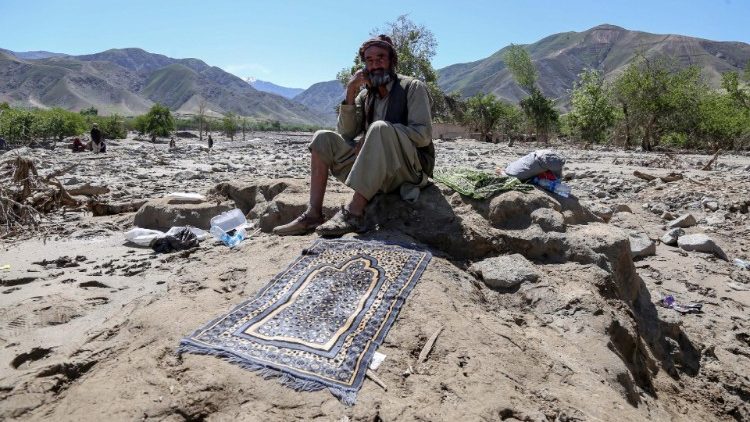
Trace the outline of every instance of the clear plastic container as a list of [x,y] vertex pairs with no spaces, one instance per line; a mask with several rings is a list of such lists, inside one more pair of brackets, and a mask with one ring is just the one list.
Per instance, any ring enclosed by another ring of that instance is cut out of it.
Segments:
[[223,243],[227,246],[231,248],[236,246],[246,238],[246,232],[243,226],[238,229],[234,231],[236,232],[231,235],[226,232],[217,226],[211,226],[210,232],[215,238]]
[[236,208],[225,212],[212,218],[210,223],[213,228],[215,226],[226,232],[242,227],[247,223],[244,213],[239,209]]

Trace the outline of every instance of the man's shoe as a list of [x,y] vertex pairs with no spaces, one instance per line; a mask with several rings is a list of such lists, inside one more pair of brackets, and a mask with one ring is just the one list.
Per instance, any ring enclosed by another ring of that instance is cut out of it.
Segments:
[[346,208],[342,207],[332,218],[315,229],[316,233],[323,237],[338,237],[348,233],[361,233],[366,231],[365,220],[364,215],[357,216],[349,212]]
[[313,232],[317,227],[323,223],[323,217],[315,218],[311,217],[306,213],[304,213],[291,222],[280,226],[275,227],[272,231],[275,234],[280,236],[301,235],[307,234]]

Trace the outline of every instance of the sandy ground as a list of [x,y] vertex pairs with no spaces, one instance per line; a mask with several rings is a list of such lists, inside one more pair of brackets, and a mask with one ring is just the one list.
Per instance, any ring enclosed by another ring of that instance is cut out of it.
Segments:
[[[195,251],[160,255],[125,242],[122,234],[132,226],[133,213],[96,218],[84,211],[49,214],[44,238],[34,234],[0,241],[0,278],[0,420],[318,420],[323,421],[378,420],[747,420],[750,403],[750,272],[731,263],[732,258],[750,259],[750,227],[746,201],[750,200],[750,158],[742,155],[721,155],[715,171],[700,170],[710,156],[650,154],[610,149],[580,150],[554,145],[566,155],[574,193],[591,209],[626,204],[633,213],[616,213],[609,224],[656,239],[665,233],[663,213],[693,213],[700,223],[687,232],[708,234],[726,253],[731,261],[659,244],[655,254],[634,262],[651,303],[670,293],[681,302],[703,302],[703,313],[683,315],[669,309],[649,307],[662,326],[679,331],[674,349],[683,365],[671,372],[657,363],[645,366],[649,379],[628,387],[629,374],[638,374],[628,354],[638,355],[639,341],[629,350],[612,323],[630,312],[620,301],[597,294],[596,287],[606,275],[596,265],[536,263],[542,279],[509,293],[489,289],[465,270],[470,262],[455,260],[438,250],[379,351],[388,356],[376,374],[387,384],[387,390],[366,379],[354,406],[346,407],[326,391],[310,393],[294,391],[214,357],[174,353],[181,338],[250,297],[316,239],[315,235],[285,238],[259,232],[232,250],[208,239]],[[160,197],[171,191],[205,192],[217,183],[240,178],[306,178],[309,159],[305,146],[310,134],[262,134],[231,142],[220,137],[210,155],[196,139],[179,139],[177,151],[131,139],[111,143],[106,158],[62,150],[25,150],[44,174],[78,161],[82,163],[60,179],[66,186],[86,182],[106,183],[112,190],[102,200],[123,201]],[[438,166],[466,165],[491,171],[534,149],[532,145],[507,146],[460,140],[437,142]],[[661,176],[676,170],[686,177],[673,183],[649,183],[632,176],[634,169]],[[416,361],[427,339],[440,327],[444,328],[425,364]],[[409,240],[404,233],[385,230],[365,234],[366,239]],[[716,212],[704,207],[706,197],[718,203]],[[331,188],[346,191],[339,183]]]

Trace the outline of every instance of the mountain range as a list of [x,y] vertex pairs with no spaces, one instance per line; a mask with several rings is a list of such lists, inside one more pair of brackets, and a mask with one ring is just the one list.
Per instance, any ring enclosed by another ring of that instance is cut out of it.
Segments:
[[[343,98],[343,88],[337,80],[316,83],[304,91],[257,80],[246,81],[197,59],[176,59],[134,48],[109,50],[100,53],[77,56],[41,51],[18,53],[0,49],[0,100],[19,106],[58,107],[74,110],[95,106],[103,113],[142,114],[158,101],[178,113],[196,114],[201,103],[205,103],[209,114],[218,116],[230,111],[242,115],[299,124],[334,125],[336,118],[334,108]],[[565,109],[569,106],[569,93],[578,75],[587,68],[600,69],[607,80],[613,80],[638,56],[671,56],[680,66],[697,65],[709,84],[718,89],[722,73],[742,70],[750,60],[750,44],[739,42],[720,42],[679,35],[663,35],[629,30],[606,23],[582,32],[566,32],[552,35],[522,47],[528,51],[539,74],[538,82],[543,94],[556,99],[557,107]],[[439,86],[446,92],[459,92],[464,98],[479,93],[491,93],[500,98],[515,103],[527,94],[517,85],[502,59],[508,47],[504,47],[486,58],[472,62],[455,64],[437,70]]]
[[134,48],[108,50],[97,54],[73,56],[37,51],[32,60],[29,53],[16,53],[0,49],[0,102],[5,101],[16,106],[53,107],[77,110],[94,106],[103,114],[117,113],[125,115],[143,114],[155,103],[161,103],[180,114],[197,114],[201,103],[205,103],[207,114],[218,116],[230,111],[245,116],[282,121],[287,123],[332,126],[331,117],[310,109],[302,104],[277,95],[257,90],[240,78],[196,59],[175,59]]
[[297,88],[291,88],[278,85],[271,82],[265,81],[260,80],[252,78],[246,78],[245,80],[252,86],[257,90],[274,94],[279,95],[288,99],[293,99],[297,95],[303,92],[305,89]]
[[[580,73],[588,68],[601,70],[607,80],[614,80],[640,54],[647,57],[672,56],[680,66],[698,65],[708,84],[717,89],[720,85],[721,74],[730,71],[741,71],[750,59],[750,45],[742,42],[720,42],[679,35],[663,35],[627,30],[617,26],[605,24],[580,32],[568,32],[551,35],[537,42],[522,46],[528,51],[539,74],[538,81],[541,90],[546,96],[558,99],[558,105],[564,109],[568,102],[569,91]],[[502,59],[508,46],[483,59],[468,63],[455,64],[438,70],[438,85],[446,92],[459,91],[464,98],[480,93],[492,93],[498,97],[514,103],[527,95],[517,84]]]

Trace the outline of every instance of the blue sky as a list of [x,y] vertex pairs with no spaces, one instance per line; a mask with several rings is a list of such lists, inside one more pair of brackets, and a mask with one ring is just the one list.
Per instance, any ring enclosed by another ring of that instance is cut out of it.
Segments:
[[287,87],[306,88],[313,83],[334,79],[336,72],[350,65],[359,45],[373,30],[405,13],[415,23],[424,25],[434,33],[438,43],[434,68],[485,58],[510,43],[531,43],[551,34],[568,31],[582,31],[603,23],[615,24],[628,29],[664,34],[675,33],[714,40],[750,42],[750,0],[658,0],[566,1],[562,0],[398,1],[385,0],[365,1],[214,1],[131,0],[127,1],[41,0],[0,0],[0,48],[16,51],[42,50],[72,54],[88,54],[112,48],[136,47],[175,58],[194,57],[243,77],[251,76]]

